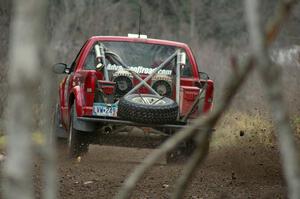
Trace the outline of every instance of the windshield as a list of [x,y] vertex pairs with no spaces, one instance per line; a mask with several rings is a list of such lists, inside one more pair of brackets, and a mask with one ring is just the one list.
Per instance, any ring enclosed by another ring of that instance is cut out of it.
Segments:
[[[118,55],[129,68],[140,74],[151,74],[153,70],[157,67],[175,52],[179,48],[172,46],[153,44],[140,43],[128,42],[117,42],[101,42],[104,46],[106,50],[114,53]],[[84,69],[89,70],[95,70],[97,63],[94,46],[90,51],[85,61],[84,65]],[[165,67],[158,72],[158,74],[171,75],[175,72],[176,64],[176,58],[168,63]],[[122,68],[123,67],[113,62],[107,58],[106,62],[108,71],[109,71],[110,75],[114,72]],[[192,74],[190,63],[187,57],[186,63],[186,67],[182,71],[182,76],[190,77]],[[185,49],[180,49],[183,51]]]

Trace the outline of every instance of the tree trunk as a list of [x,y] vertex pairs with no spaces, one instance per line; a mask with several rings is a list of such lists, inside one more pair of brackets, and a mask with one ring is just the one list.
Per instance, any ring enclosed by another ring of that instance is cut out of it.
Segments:
[[41,64],[40,59],[41,42],[44,35],[40,34],[44,28],[42,28],[45,11],[45,0],[15,0],[13,5],[14,9],[11,25],[11,32],[9,56],[10,66],[8,74],[9,91],[8,92],[8,104],[6,110],[7,115],[6,122],[6,130],[8,138],[8,144],[7,149],[8,157],[5,163],[4,171],[3,190],[4,198],[9,198],[28,199],[33,198],[32,179],[32,166],[33,158],[31,134],[33,129],[33,106],[36,96],[35,89],[39,81],[40,69]]

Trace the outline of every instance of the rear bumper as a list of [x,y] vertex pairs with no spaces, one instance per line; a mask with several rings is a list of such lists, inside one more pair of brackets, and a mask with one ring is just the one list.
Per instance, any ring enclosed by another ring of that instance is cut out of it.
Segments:
[[[165,129],[172,130],[176,131],[184,128],[188,126],[188,123],[180,122],[178,122],[174,124],[147,124],[134,122],[126,120],[123,120],[119,118],[103,117],[77,117],[78,124],[84,124],[80,126],[92,127],[87,130],[82,129],[80,130],[87,131],[94,131],[101,127],[105,125],[120,125],[129,126],[144,127],[148,127],[162,130]],[[215,130],[215,129],[211,129],[210,132],[216,131]],[[203,130],[202,128],[198,128],[199,131]]]
[[[141,131],[137,130],[133,131],[116,131],[116,133],[99,133],[95,134],[95,139],[93,139],[93,143],[96,144],[125,147],[148,148],[156,148],[160,145],[167,139],[175,132],[188,126],[189,125],[185,123],[167,124],[145,124],[133,122],[125,120],[121,120],[120,118],[115,118],[93,117],[77,117],[77,121],[81,124],[81,127],[89,127],[87,128],[93,127],[96,131],[100,127],[107,125],[116,126],[120,125],[122,130],[122,126],[149,127],[162,132],[152,131]],[[210,136],[215,129],[211,129]],[[198,128],[199,132],[201,132],[201,128]]]
[[146,127],[159,128],[164,128],[177,130],[185,127],[186,125],[187,124],[182,122],[178,122],[175,124],[150,124],[138,123],[130,121],[124,120],[118,118],[106,117],[78,117],[77,119],[82,122],[94,123],[105,124],[121,125],[132,126]]

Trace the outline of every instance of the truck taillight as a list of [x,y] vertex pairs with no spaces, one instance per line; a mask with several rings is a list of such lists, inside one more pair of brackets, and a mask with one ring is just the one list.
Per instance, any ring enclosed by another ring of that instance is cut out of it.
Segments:
[[211,111],[211,110],[213,106],[213,96],[214,88],[214,84],[212,80],[208,80],[207,83],[207,85],[205,93],[205,97],[203,109],[203,112],[207,112]]
[[101,81],[98,81],[99,88],[100,88],[105,95],[114,95],[115,91],[115,89],[116,83],[114,82],[99,80]]
[[88,74],[85,79],[84,84],[85,97],[85,101],[87,106],[92,106],[93,104],[95,92],[96,85],[97,81],[97,76],[93,73],[89,74]]
[[88,92],[94,92],[96,86],[97,78],[95,74],[91,74],[87,75],[87,76],[85,80],[84,87],[85,85],[85,91]]
[[[181,115],[185,115],[189,112],[193,105],[193,103],[196,99],[200,91],[201,90],[197,87],[185,86],[181,86],[180,89],[180,105],[179,103]],[[193,112],[190,114],[191,118],[193,118],[197,116],[197,109],[195,108]]]
[[111,104],[114,103],[114,98],[116,83],[114,82],[109,81],[99,80],[97,84],[97,88],[95,94],[95,102],[107,103]]

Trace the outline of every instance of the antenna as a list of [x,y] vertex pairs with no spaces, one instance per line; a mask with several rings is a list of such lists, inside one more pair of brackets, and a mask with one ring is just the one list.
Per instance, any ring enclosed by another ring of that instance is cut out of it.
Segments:
[[140,39],[141,31],[141,24],[142,12],[142,8],[140,4],[139,5],[139,15],[138,28],[138,33]]
[[142,12],[142,7],[139,3],[138,5],[139,9],[139,13],[138,26],[138,34],[130,34],[129,32],[128,37],[132,38],[136,38],[147,39],[147,35],[142,35],[141,32],[141,28]]

